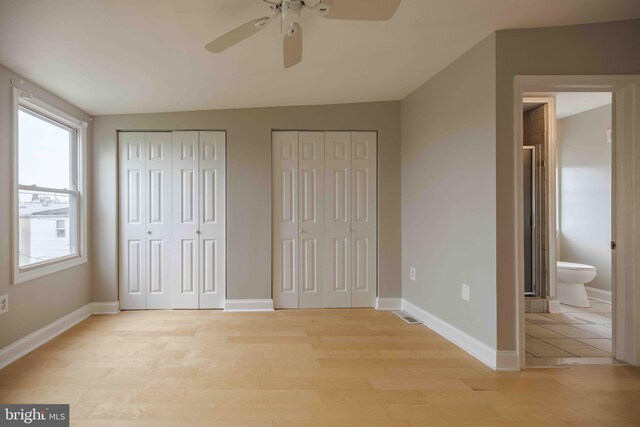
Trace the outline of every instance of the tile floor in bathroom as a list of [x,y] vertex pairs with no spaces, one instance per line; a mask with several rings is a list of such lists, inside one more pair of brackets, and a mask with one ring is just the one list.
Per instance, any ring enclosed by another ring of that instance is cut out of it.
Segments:
[[539,366],[552,366],[586,364],[616,364],[620,363],[611,357],[612,333],[612,316],[611,305],[591,299],[591,308],[579,308],[562,304],[560,313],[525,313],[526,345],[526,366],[532,367]]

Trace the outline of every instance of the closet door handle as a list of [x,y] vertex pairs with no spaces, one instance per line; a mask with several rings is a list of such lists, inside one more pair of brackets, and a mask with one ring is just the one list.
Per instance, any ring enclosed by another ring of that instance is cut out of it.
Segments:
[[147,230],[146,233],[150,235],[151,234],[153,233],[149,230]]
[[200,234],[200,230],[195,230],[196,235],[197,234]]

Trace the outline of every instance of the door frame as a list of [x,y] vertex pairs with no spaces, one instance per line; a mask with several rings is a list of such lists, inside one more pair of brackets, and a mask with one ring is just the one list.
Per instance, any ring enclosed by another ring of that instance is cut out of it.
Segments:
[[[612,357],[636,366],[640,365],[640,324],[636,321],[640,316],[640,197],[619,197],[620,194],[638,194],[640,190],[640,124],[640,75],[560,76],[514,76],[513,141],[514,146],[513,171],[513,186],[515,210],[515,227],[514,250],[516,261],[514,282],[515,288],[516,334],[516,351],[519,369],[525,369],[525,338],[524,281],[524,242],[522,171],[523,120],[522,115],[523,100],[525,93],[586,92],[613,92],[613,109],[612,128],[614,136],[612,166],[612,239],[618,242],[616,250],[612,251],[613,275],[612,279],[613,343]],[[629,161],[624,164],[618,164],[615,153],[622,150]],[[617,207],[624,202],[624,212]],[[623,180],[618,180],[617,175],[624,176]]]
[[[376,238],[376,273],[375,284],[376,302],[373,308],[378,309],[380,297],[380,252],[379,248],[380,244],[380,208],[379,210],[380,196],[379,192],[380,186],[380,158],[379,154],[380,150],[380,133],[378,130],[364,129],[332,129],[328,128],[324,129],[312,128],[272,128],[270,131],[270,150],[271,160],[270,188],[273,188],[274,173],[273,162],[273,132],[347,132],[351,133],[358,132],[370,132],[375,133],[376,137],[376,186],[375,190],[376,194],[376,224],[375,228]],[[274,256],[272,244],[270,269],[271,283],[271,300],[274,301],[274,309],[279,309],[275,306],[274,295],[273,266]],[[273,218],[273,194],[271,194],[270,207],[270,214],[271,240],[273,244],[274,237]]]
[[[115,259],[117,268],[116,281],[117,297],[119,305],[121,311],[125,311],[128,309],[123,309],[120,303],[120,271],[121,267],[120,258],[121,231],[120,204],[120,171],[121,167],[120,160],[120,133],[137,132],[143,133],[150,132],[166,132],[187,131],[199,131],[223,132],[225,135],[225,185],[224,189],[225,205],[225,246],[224,250],[225,254],[224,300],[226,305],[228,290],[228,221],[228,149],[228,133],[226,129],[192,129],[116,129],[115,134],[116,142],[115,146],[116,150],[115,154],[116,158],[116,180],[115,184],[116,192],[116,249]],[[212,310],[210,309],[203,309],[197,308],[196,310]],[[222,308],[214,310],[224,310]],[[168,310],[174,310],[173,307]]]

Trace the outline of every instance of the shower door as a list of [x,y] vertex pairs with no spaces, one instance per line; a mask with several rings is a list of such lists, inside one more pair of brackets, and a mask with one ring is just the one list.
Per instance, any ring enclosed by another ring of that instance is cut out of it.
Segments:
[[530,296],[536,295],[535,270],[535,207],[535,146],[523,146],[523,160],[524,210],[524,244],[525,290],[525,295]]

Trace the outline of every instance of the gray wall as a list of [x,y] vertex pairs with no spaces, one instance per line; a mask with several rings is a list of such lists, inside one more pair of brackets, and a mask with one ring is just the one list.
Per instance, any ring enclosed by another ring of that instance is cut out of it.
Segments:
[[515,310],[516,292],[514,284],[516,261],[514,255],[515,223],[515,206],[513,182],[514,160],[514,75],[611,75],[640,74],[640,19],[614,22],[550,28],[496,31],[496,119],[497,140],[496,145],[497,234],[497,285],[498,349],[508,351],[516,348],[516,315]]
[[271,298],[271,129],[355,130],[379,130],[379,294],[384,297],[401,297],[400,276],[401,255],[400,238],[400,102],[381,102],[342,105],[245,109],[128,115],[99,116],[94,119],[93,148],[90,166],[94,178],[92,192],[96,195],[90,208],[94,225],[91,243],[95,259],[100,260],[94,265],[92,277],[92,296],[94,301],[115,301],[118,297],[117,274],[117,130],[223,129],[227,131],[227,299],[258,299]]
[[[493,34],[478,44],[402,101],[402,274],[403,298],[485,343],[496,348],[496,267],[495,122],[495,38]],[[467,302],[461,299],[461,283],[471,285],[471,300]],[[409,266],[416,267],[416,281],[409,281]]]
[[597,277],[586,286],[611,291],[611,190],[612,144],[607,142],[607,130],[611,129],[612,115],[611,104],[558,120],[557,147],[558,147],[560,232],[559,241],[559,260],[595,265],[598,271]]
[[87,115],[80,110],[0,65],[0,294],[9,294],[9,312],[0,316],[0,349],[90,302],[89,264],[85,264],[27,282],[13,285],[12,264],[13,255],[11,246],[13,205],[12,198],[12,144],[11,79],[22,79],[25,83],[20,87],[25,91],[63,111],[80,119],[84,119]]

